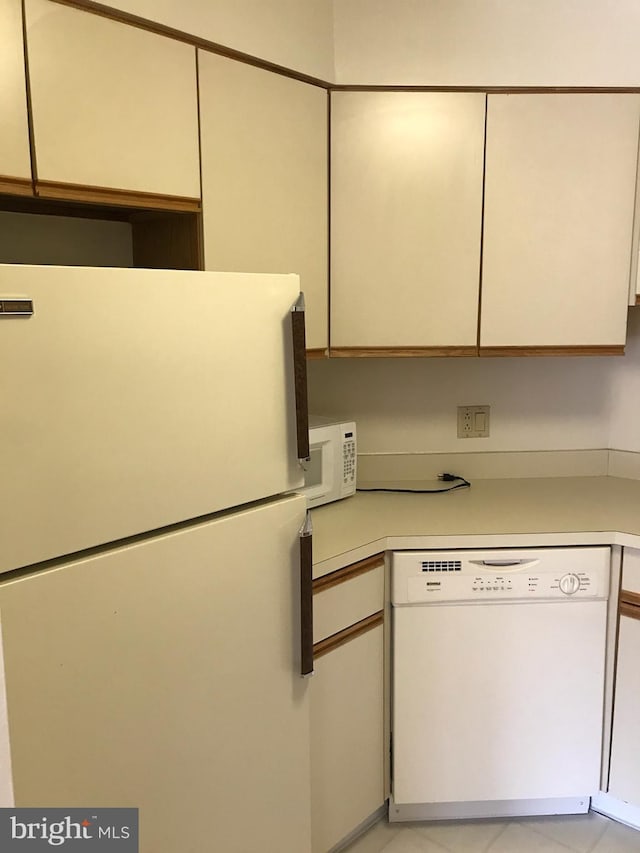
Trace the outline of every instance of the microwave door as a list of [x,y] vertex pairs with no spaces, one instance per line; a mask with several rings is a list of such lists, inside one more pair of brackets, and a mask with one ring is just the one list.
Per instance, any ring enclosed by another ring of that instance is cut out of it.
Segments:
[[307,497],[308,506],[311,507],[321,501],[324,496],[331,492],[334,486],[334,469],[330,439],[328,438],[313,441],[310,445],[310,452],[309,459],[305,466],[305,493]]

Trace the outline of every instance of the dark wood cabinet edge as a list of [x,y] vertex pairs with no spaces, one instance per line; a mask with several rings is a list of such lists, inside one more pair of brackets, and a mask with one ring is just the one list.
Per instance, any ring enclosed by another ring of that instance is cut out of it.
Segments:
[[637,294],[635,300],[635,306],[640,305],[640,294]]
[[624,616],[640,621],[640,607],[626,602],[621,601],[619,607],[619,613],[621,617]]
[[499,94],[640,94],[640,86],[612,86],[592,87],[570,86],[490,86],[458,85],[434,85],[354,84],[342,84],[334,83],[329,86],[331,92],[426,92]]
[[474,346],[465,347],[449,346],[438,347],[434,346],[423,347],[419,346],[400,346],[398,347],[331,347],[329,351],[329,358],[409,357],[472,357],[478,355],[478,349]]
[[34,196],[34,191],[32,179],[16,178],[8,176],[0,175],[0,194],[27,196]]
[[479,357],[486,357],[559,356],[624,356],[625,345],[590,345],[578,346],[570,345],[560,346],[519,346],[479,347]]
[[113,21],[133,26],[149,32],[191,45],[196,48],[230,58],[259,68],[326,89],[330,89],[331,83],[316,77],[286,67],[177,29],[128,12],[113,8],[108,5],[90,0],[52,0],[60,5],[67,6],[103,17]]
[[353,640],[372,629],[384,623],[384,611],[379,611],[341,631],[314,644],[313,650],[314,656],[314,660],[328,653]]
[[328,358],[328,349],[324,348],[306,348],[306,359],[323,359]]
[[363,560],[317,578],[313,582],[313,593],[314,595],[327,589],[345,582],[358,576],[366,573],[384,565],[384,553],[379,553]]
[[633,592],[622,589],[620,592],[620,596],[619,599],[620,605],[624,604],[630,607],[634,607],[638,609],[639,617],[640,619],[640,593]]
[[199,198],[184,197],[108,188],[38,180],[35,184],[35,193],[38,197],[58,200],[153,210],[190,213],[197,213],[201,211],[201,202]]

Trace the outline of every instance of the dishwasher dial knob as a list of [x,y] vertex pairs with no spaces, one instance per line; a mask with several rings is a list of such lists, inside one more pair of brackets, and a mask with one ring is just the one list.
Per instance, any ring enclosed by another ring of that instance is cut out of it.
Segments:
[[566,595],[574,595],[580,588],[580,579],[576,574],[568,573],[561,578],[559,582],[560,590]]

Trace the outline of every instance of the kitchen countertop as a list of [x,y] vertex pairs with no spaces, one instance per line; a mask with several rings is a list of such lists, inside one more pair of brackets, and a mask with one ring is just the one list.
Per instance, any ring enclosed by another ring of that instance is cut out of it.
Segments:
[[[319,576],[378,552],[393,548],[432,548],[612,544],[640,546],[640,481],[610,477],[565,477],[561,478],[476,480],[471,487],[440,494],[409,494],[385,492],[359,492],[353,497],[312,510],[314,561],[314,575]],[[405,488],[437,488],[441,483],[405,483],[399,484]],[[368,487],[389,485],[370,483]]]

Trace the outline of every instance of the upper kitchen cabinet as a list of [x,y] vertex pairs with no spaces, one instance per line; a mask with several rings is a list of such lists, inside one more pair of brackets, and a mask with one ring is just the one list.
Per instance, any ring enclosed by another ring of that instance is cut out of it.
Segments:
[[193,210],[200,199],[197,88],[195,47],[47,0],[25,0],[26,28],[35,151],[36,191],[41,196],[108,202],[120,198],[125,204]]
[[327,148],[327,94],[322,88],[209,53],[198,51],[199,78],[205,268],[231,271],[299,273],[307,307],[307,350],[323,353],[328,346]]
[[336,356],[399,355],[476,355],[480,264],[485,108],[485,94],[473,93],[394,92],[342,92],[333,93],[331,112],[332,143],[331,164],[331,354]]
[[31,168],[27,114],[25,70],[21,0],[0,0],[0,108],[2,128],[0,135],[0,192],[32,194],[31,177]]
[[633,94],[497,94],[488,96],[483,262],[480,337],[481,355],[544,354],[556,352],[616,353],[623,351],[628,301],[640,111],[640,96]]

